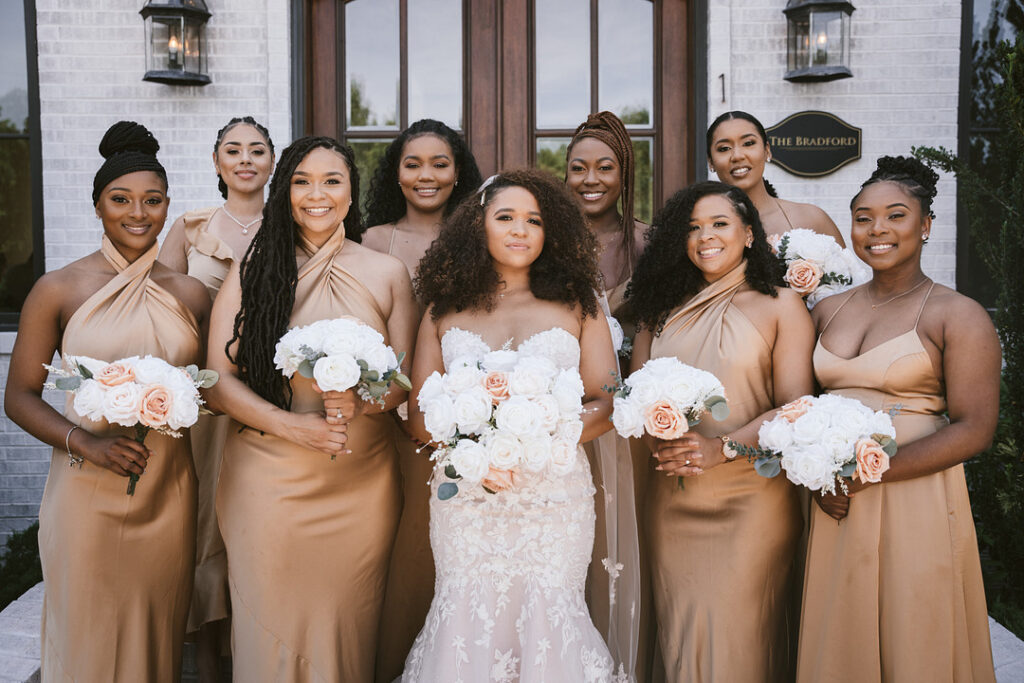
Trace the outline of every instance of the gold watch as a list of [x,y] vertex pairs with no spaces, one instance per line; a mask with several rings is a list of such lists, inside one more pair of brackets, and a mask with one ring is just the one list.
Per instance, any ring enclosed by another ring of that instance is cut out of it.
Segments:
[[720,438],[722,442],[722,450],[723,454],[727,460],[732,460],[737,457],[738,453],[731,445],[731,441],[728,435],[721,435]]

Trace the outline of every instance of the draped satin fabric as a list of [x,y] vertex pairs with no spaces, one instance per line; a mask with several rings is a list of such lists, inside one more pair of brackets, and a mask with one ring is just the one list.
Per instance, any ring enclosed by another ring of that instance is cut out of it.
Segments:
[[[225,415],[202,415],[190,431],[193,455],[198,482],[197,528],[195,580],[188,622],[188,632],[196,631],[204,624],[228,618],[230,612],[226,552],[219,528],[214,503],[224,444],[231,419]],[[183,217],[188,274],[203,282],[213,300],[217,295],[234,257],[232,247],[208,231],[209,221],[218,209],[214,207],[186,213]]]
[[[871,682],[926,681],[937,683],[986,683],[995,681],[985,598],[974,526],[962,464],[939,472],[909,480],[875,485],[855,494],[847,517],[838,524],[813,504],[803,599],[797,681],[822,683],[845,681]],[[944,390],[915,328],[849,360],[834,355],[818,341],[813,356],[817,380],[825,390],[855,399],[876,410],[895,410],[896,443],[901,448],[946,426]]]
[[[685,488],[680,491],[675,477],[652,471],[649,482],[647,526],[659,642],[668,682],[741,681],[748,683],[791,680],[790,635],[793,556],[802,525],[795,488],[785,477],[761,478],[743,457],[684,480]],[[694,430],[711,439],[739,428],[774,407],[771,348],[748,318],[731,301],[745,283],[745,262],[702,290],[670,316],[661,334],[652,343],[651,358],[674,356],[684,363],[714,373],[724,385],[731,414],[721,423],[707,415]]]
[[[226,442],[217,498],[217,511],[227,551],[232,610],[233,673],[236,681],[354,682],[372,681],[379,622],[389,559],[399,514],[400,492],[392,419],[384,413],[357,417],[349,423],[347,448],[352,450],[332,461],[328,455],[233,422]],[[310,259],[300,266],[290,326],[306,325],[320,319],[353,316],[387,336],[386,320],[368,289],[335,261],[345,244],[342,227],[319,250],[305,242],[300,246]],[[296,374],[291,383],[293,412],[321,412],[324,406],[311,381]]]
[[[181,650],[193,579],[196,483],[188,438],[174,438],[150,432],[145,443],[153,453],[132,497],[126,494],[128,479],[88,462],[70,469],[64,449],[54,449],[40,512],[39,546],[46,589],[42,626],[42,681],[134,681],[177,682],[180,674]],[[195,317],[183,303],[148,277],[157,257],[157,245],[129,264],[105,236],[100,251],[118,273],[72,315],[63,336],[62,353],[111,361],[130,356],[151,354],[179,366],[201,361],[200,331]],[[87,420],[74,414],[69,397],[64,415],[87,431],[99,435],[133,435],[131,429]]]

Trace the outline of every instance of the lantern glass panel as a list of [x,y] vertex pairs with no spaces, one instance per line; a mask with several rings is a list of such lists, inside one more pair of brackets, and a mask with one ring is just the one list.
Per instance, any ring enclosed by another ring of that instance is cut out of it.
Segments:
[[153,15],[146,19],[148,25],[147,30],[150,36],[147,46],[147,71],[184,70],[183,21],[182,17]]
[[183,53],[184,57],[184,70],[193,73],[206,73],[206,51],[204,41],[204,25],[198,21],[186,20],[184,27]]
[[810,32],[811,54],[811,66],[843,66],[843,19],[845,15],[842,11],[816,11],[811,13],[811,28]]
[[790,18],[788,25],[789,48],[788,53],[788,69],[792,71],[809,66],[810,62],[809,52],[810,48],[810,20],[808,15],[803,15]]

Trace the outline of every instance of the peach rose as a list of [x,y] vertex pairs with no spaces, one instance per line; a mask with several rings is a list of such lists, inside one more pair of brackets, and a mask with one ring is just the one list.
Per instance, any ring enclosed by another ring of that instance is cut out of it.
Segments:
[[689,425],[686,416],[675,408],[669,401],[661,400],[651,404],[645,412],[644,426],[647,432],[653,437],[664,440],[676,439],[687,433]]
[[95,379],[106,387],[113,387],[135,380],[135,375],[133,367],[123,362],[118,361],[107,365],[94,376]]
[[482,381],[483,386],[492,399],[492,403],[496,405],[509,397],[509,377],[508,373],[501,371],[491,371],[486,374]]
[[499,469],[491,466],[487,474],[481,481],[482,486],[493,492],[498,492],[504,490],[513,488],[515,485],[515,480],[518,473],[518,468],[506,469]]
[[801,259],[798,259],[791,262],[788,267],[784,279],[790,286],[790,288],[803,296],[812,292],[817,288],[824,273],[821,267],[815,263]]
[[151,428],[159,428],[165,426],[171,411],[173,399],[170,391],[161,385],[153,385],[146,389],[143,394],[138,414],[139,423]]
[[802,397],[782,406],[779,411],[779,415],[791,423],[795,422],[799,418],[804,415],[813,404],[808,397]]
[[857,467],[853,477],[864,482],[877,483],[882,480],[882,476],[890,467],[889,456],[879,444],[871,439],[859,439],[855,445]]

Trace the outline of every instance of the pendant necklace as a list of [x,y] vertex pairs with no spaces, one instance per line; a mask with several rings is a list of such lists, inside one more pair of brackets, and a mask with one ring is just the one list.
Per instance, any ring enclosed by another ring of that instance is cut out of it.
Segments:
[[913,286],[913,287],[902,293],[892,297],[881,303],[875,304],[867,287],[865,287],[865,293],[867,294],[872,310],[874,310],[887,304],[897,299],[907,295],[918,289],[930,279],[926,275],[919,283]]
[[221,209],[223,213],[240,227],[243,235],[247,235],[251,226],[262,220],[262,215],[260,215],[248,223],[244,223],[233,215],[227,210],[226,206],[222,206]]

